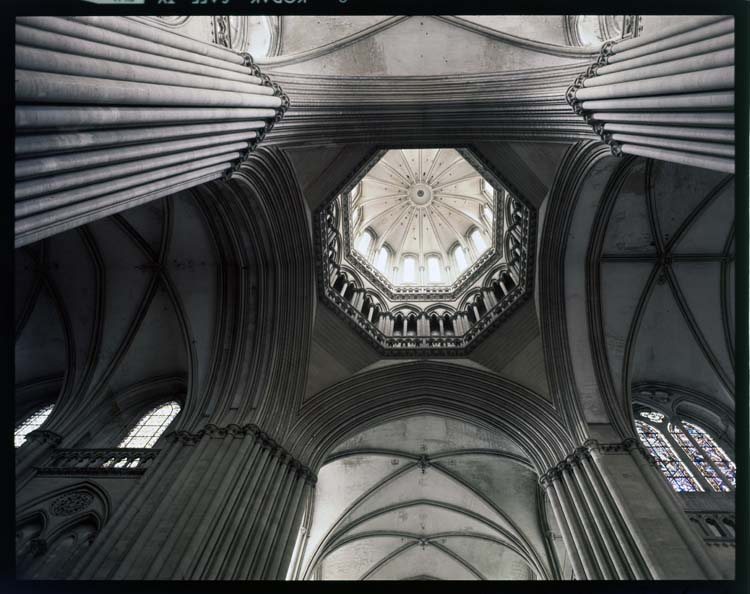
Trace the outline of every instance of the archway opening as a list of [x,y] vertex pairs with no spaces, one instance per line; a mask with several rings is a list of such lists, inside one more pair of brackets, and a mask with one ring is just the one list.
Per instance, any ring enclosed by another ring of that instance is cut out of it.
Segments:
[[557,561],[550,558],[542,525],[546,524],[536,472],[521,447],[504,433],[436,414],[424,413],[388,421],[349,437],[330,452],[318,474],[316,492],[302,527],[288,578],[302,580],[400,580],[404,579],[523,580],[548,578]]

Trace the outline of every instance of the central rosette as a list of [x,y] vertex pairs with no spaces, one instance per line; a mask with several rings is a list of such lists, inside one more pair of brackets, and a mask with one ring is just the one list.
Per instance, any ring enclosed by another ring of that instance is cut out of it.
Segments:
[[409,199],[413,205],[420,207],[426,207],[433,201],[433,191],[430,185],[423,183],[416,183],[409,188],[408,193]]

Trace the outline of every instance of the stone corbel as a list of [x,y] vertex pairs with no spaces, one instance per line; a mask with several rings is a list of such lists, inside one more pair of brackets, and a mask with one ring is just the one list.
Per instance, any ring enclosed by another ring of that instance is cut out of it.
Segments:
[[603,44],[596,62],[588,66],[587,70],[576,78],[573,84],[566,90],[566,100],[576,114],[582,116],[586,123],[590,125],[595,133],[600,137],[602,141],[610,147],[613,155],[618,156],[622,154],[620,143],[612,140],[611,135],[604,130],[604,123],[594,121],[591,117],[583,108],[580,101],[576,97],[577,91],[583,87],[586,80],[596,76],[599,68],[607,64],[609,57],[612,53],[614,41],[609,41]]

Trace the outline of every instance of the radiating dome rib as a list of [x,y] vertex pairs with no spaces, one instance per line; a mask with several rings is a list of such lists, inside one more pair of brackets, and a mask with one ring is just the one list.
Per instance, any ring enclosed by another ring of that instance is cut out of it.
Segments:
[[[426,276],[427,256],[433,254],[439,257],[441,270],[440,281],[429,284],[447,285],[454,281],[454,274],[445,272],[446,267],[455,268],[450,251],[454,245],[459,244],[466,253],[477,259],[480,255],[466,237],[473,228],[478,228],[489,247],[494,235],[488,219],[481,214],[484,206],[494,211],[494,196],[489,196],[482,190],[484,178],[456,149],[417,149],[407,148],[386,151],[361,180],[361,192],[352,206],[361,210],[356,227],[355,240],[368,228],[376,239],[363,256],[374,266],[375,259],[383,245],[387,244],[391,251],[391,265],[402,269],[404,255],[411,254],[415,255],[418,272],[416,282],[420,284],[429,282]],[[398,285],[401,279],[391,279]]]

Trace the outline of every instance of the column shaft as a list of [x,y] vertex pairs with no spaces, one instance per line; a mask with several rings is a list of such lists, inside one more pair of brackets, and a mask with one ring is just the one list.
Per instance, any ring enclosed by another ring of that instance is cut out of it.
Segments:
[[[649,38],[645,36],[629,40],[625,40],[617,44],[609,63],[614,63],[657,52],[720,36],[734,31],[734,18],[721,17],[723,20],[684,32],[676,34],[662,30],[659,38]],[[641,44],[636,47],[629,46],[629,42],[633,42],[640,38]],[[644,43],[647,39],[650,43]]]
[[658,52],[651,53],[632,59],[602,65],[597,71],[597,75],[606,75],[651,65],[658,64],[720,50],[730,49],[734,47],[734,33],[729,33],[716,37]]
[[[290,103],[280,87],[263,75],[249,56],[218,45],[208,44],[125,17],[19,17],[16,21],[15,83],[16,111],[16,175],[18,200],[34,197],[35,201],[16,210],[16,246],[20,246],[198,184],[231,174],[283,116]],[[197,155],[196,149],[244,142],[243,148]],[[51,193],[74,185],[79,188],[62,194]],[[77,173],[88,178],[83,182],[77,181]],[[30,185],[30,178],[45,177]],[[159,157],[169,157],[161,163],[154,160]]]
[[[607,519],[619,546],[628,563],[629,569],[635,579],[645,579],[649,576],[644,570],[637,548],[625,525],[621,513],[611,495],[600,482],[601,476],[593,461],[583,456],[582,465],[599,502],[602,506]],[[628,575],[625,579],[632,577]]]
[[125,48],[55,33],[16,23],[15,31],[17,44],[80,56],[86,56],[120,62],[206,76],[219,79],[249,83],[261,84],[260,78],[249,74],[243,70],[239,72],[200,64],[180,59],[152,54]]
[[595,579],[599,578],[597,569],[584,535],[565,488],[560,480],[555,480],[551,483],[560,504],[565,518],[568,524],[575,549],[580,557],[584,579]]
[[640,156],[648,158],[719,171],[730,174],[735,174],[735,163],[734,159],[730,159],[686,152],[654,148],[632,144],[625,144],[621,147],[622,153]]
[[614,576],[610,568],[602,547],[599,541],[599,535],[593,523],[590,515],[590,511],[578,492],[578,486],[572,476],[574,471],[571,467],[562,471],[561,480],[571,499],[573,508],[578,518],[584,533],[587,544],[592,552],[592,557],[595,562],[597,570],[594,579],[612,579]]
[[550,483],[547,483],[547,491],[554,514],[561,532],[564,544],[569,556],[574,573],[577,579],[581,580],[586,579],[586,574],[581,561],[576,544],[573,540],[572,535],[555,490]]
[[611,137],[613,141],[619,142],[623,144],[650,146],[664,148],[679,152],[688,153],[700,153],[706,155],[711,155],[733,159],[735,155],[735,150],[733,145],[718,144],[705,142],[697,142],[677,140],[670,138],[662,138],[615,133]]
[[576,482],[587,507],[590,512],[603,544],[602,550],[614,569],[616,576],[609,576],[621,579],[630,579],[632,576],[623,563],[620,550],[613,537],[608,517],[608,511],[604,506],[603,501],[597,499],[581,461],[572,468],[572,475]]
[[[576,79],[565,95],[569,104],[611,148],[614,155],[629,154],[729,173],[734,173],[734,126],[731,114],[710,112],[727,112],[734,106],[734,19],[723,17],[696,17],[689,22],[662,29],[646,36],[604,44],[597,61]],[[686,109],[693,118],[675,113]],[[607,116],[608,110],[617,112],[616,117]]]

